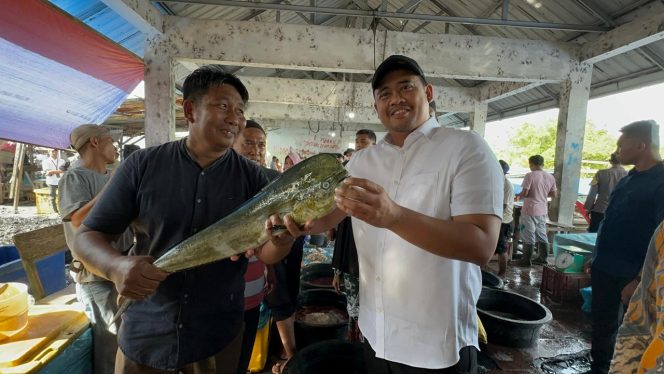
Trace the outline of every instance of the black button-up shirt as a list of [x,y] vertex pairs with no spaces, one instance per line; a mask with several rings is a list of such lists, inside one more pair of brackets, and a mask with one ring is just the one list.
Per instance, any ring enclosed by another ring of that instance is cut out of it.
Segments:
[[[260,167],[239,155],[231,149],[204,170],[191,157],[183,140],[177,141],[135,152],[118,168],[100,199],[84,222],[89,229],[112,234],[122,233],[131,223],[138,241],[131,251],[131,255],[150,255],[157,258],[178,243],[227,215],[258,192],[268,181]],[[126,356],[135,362],[161,369],[175,369],[218,353],[239,333],[243,318],[244,273],[246,268],[246,258],[236,262],[225,260],[171,274],[160,285],[155,293],[144,301],[135,304],[125,312],[118,339],[119,345]]]
[[664,218],[664,166],[661,162],[644,171],[631,170],[626,177],[622,178],[611,193],[605,215],[599,230],[596,244],[595,257],[592,264],[593,268],[618,277],[633,278],[639,273],[644,262],[650,239],[658,225]]

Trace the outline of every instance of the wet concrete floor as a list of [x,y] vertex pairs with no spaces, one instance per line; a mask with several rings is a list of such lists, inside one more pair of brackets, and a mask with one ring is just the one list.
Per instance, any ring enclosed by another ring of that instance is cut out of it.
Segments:
[[[533,362],[539,358],[546,358],[566,354],[576,353],[590,348],[591,327],[589,318],[581,311],[581,302],[556,302],[549,297],[540,295],[540,286],[542,278],[542,266],[534,265],[530,268],[522,268],[509,265],[505,277],[505,289],[528,297],[545,305],[553,313],[553,320],[541,328],[539,340],[534,347],[518,349],[491,344],[491,338],[489,337],[488,355],[500,369],[489,370],[489,373],[499,373],[503,372],[516,373],[542,373],[538,361],[537,365]],[[497,263],[492,262],[487,266],[489,271],[497,273]],[[563,372],[572,374],[581,372],[581,367],[576,370],[572,367]]]

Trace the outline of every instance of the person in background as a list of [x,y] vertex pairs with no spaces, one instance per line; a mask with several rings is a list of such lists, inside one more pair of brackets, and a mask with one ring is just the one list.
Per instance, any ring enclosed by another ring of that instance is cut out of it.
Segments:
[[[352,229],[351,217],[346,217],[337,225],[336,232],[336,237],[332,261],[332,265],[334,269],[333,286],[337,293],[341,293],[341,282],[343,282],[347,303],[347,310],[349,317],[348,340],[353,342],[360,341],[360,333],[358,325],[359,311],[359,271],[358,256]],[[361,129],[356,134],[356,152],[360,151],[375,145],[376,134],[371,130]]]
[[[71,145],[80,155],[78,166],[67,171],[59,181],[60,200],[59,205],[66,240],[69,247],[73,249],[75,236],[81,224],[96,203],[102,191],[110,178],[110,174],[107,170],[107,165],[112,165],[119,156],[108,128],[91,124],[77,126],[70,134]],[[71,275],[76,283],[76,292],[78,300],[85,306],[85,311],[91,323],[93,334],[93,356],[94,372],[100,374],[114,374],[115,360],[117,349],[117,333],[120,323],[114,323],[113,318],[118,309],[117,300],[118,295],[113,283],[88,271],[78,259],[74,258],[70,268]],[[127,228],[111,246],[119,253],[126,253],[133,244],[134,238],[132,230]]]
[[285,172],[296,164],[300,162],[301,160],[300,156],[295,152],[291,150],[285,158],[283,167],[283,171]]
[[356,132],[355,141],[355,149],[358,150],[364,149],[369,147],[375,145],[377,140],[375,132],[371,130],[367,129],[361,129]]
[[[529,167],[531,172],[527,173],[522,183],[522,190],[519,196],[524,199],[524,203],[519,222],[519,226],[520,237],[523,241],[523,258],[514,264],[518,266],[529,267],[534,263],[544,265],[547,263],[548,250],[549,246],[546,228],[546,224],[548,217],[548,197],[555,198],[557,194],[555,178],[550,174],[542,170],[544,163],[544,158],[540,155],[529,156]],[[531,263],[531,257],[536,246],[538,255]]]
[[[246,257],[255,254],[266,264],[277,262],[287,255],[295,239],[287,232],[271,237],[259,250],[248,250],[242,258],[227,259],[169,274],[153,265],[153,261],[174,246],[231,213],[261,190],[269,182],[259,166],[236,153],[232,147],[238,132],[245,126],[244,110],[249,100],[248,92],[239,78],[225,71],[222,65],[206,65],[197,69],[186,78],[183,85],[183,112],[188,125],[188,136],[179,140],[136,151],[119,166],[77,234],[72,251],[90,272],[112,281],[121,296],[138,301],[124,312],[118,336],[119,349],[116,358],[116,373],[169,373],[173,372],[235,374],[242,340],[244,295],[244,275],[247,264]],[[110,246],[111,241],[131,225],[134,229],[136,242],[128,255],[123,256]],[[272,215],[265,223],[267,230],[283,223],[278,215]],[[291,220],[287,215],[285,222],[293,227]]]
[[351,148],[347,148],[344,152],[343,155],[343,159],[344,159],[343,163],[344,165],[349,161],[352,156],[352,155],[356,149]]
[[281,162],[279,160],[276,156],[272,156],[272,161],[270,167],[272,169],[277,171],[281,173],[283,169]]
[[[293,357],[296,351],[295,330],[294,331],[295,312],[300,285],[300,277],[304,243],[304,236],[300,235],[293,244],[289,253],[281,262],[274,264],[275,282],[275,288],[266,298],[269,306],[272,312],[283,348],[278,362],[272,368],[273,373],[280,373],[285,362]],[[301,161],[299,155],[292,150],[285,158],[284,165],[284,173],[292,167]]]
[[627,175],[625,168],[621,166],[616,153],[612,153],[610,157],[611,168],[599,170],[593,178],[590,184],[591,188],[585,202],[584,206],[590,217],[590,223],[588,228],[588,232],[593,233],[597,232],[604,217],[604,213],[607,207],[610,195],[619,180]]
[[42,169],[45,173],[46,183],[49,189],[51,205],[54,213],[58,213],[57,198],[58,190],[58,186],[60,178],[65,172],[64,170],[66,162],[63,158],[60,158],[59,151],[53,148],[50,152],[50,156],[42,161]]
[[[253,120],[247,120],[245,128],[237,134],[238,136],[232,148],[239,154],[258,164],[265,173],[269,181],[271,181],[279,177],[280,173],[276,169],[267,168],[264,164],[265,156],[266,152],[267,134],[260,124]],[[277,158],[273,157],[273,161]]]
[[503,160],[498,160],[505,176],[504,179],[503,215],[497,247],[495,252],[498,256],[499,267],[498,276],[503,277],[505,276],[508,259],[508,254],[509,240],[512,231],[514,198],[514,189],[512,184],[506,177],[509,171],[509,165]]
[[[260,306],[265,294],[270,292],[274,286],[274,277],[272,265],[267,266],[253,255],[249,260],[245,275],[244,308],[244,319],[245,327],[243,335],[240,356],[237,370],[237,374],[246,374],[252,353],[260,315]],[[261,125],[253,120],[247,120],[245,128],[239,132],[233,148],[237,153],[260,165],[260,159],[264,161],[267,135]],[[261,166],[270,182],[279,177],[280,173],[275,170]]]
[[619,180],[610,196],[603,220],[597,235],[597,239],[590,269],[591,275],[592,297],[591,313],[592,321],[591,353],[592,359],[592,372],[596,374],[608,372],[616,340],[616,334],[622,321],[624,309],[640,280],[640,273],[648,248],[649,240],[656,228],[664,219],[664,169],[659,152],[659,127],[655,121],[638,121],[623,127],[617,143],[617,157],[622,165],[635,165],[625,177]]
[[[347,166],[351,176],[335,192],[337,209],[323,218],[305,223],[300,233],[319,233],[337,225],[346,215],[352,216],[353,232],[357,248],[360,274],[360,297],[359,326],[364,339],[365,360],[368,373],[477,373],[478,324],[476,305],[481,289],[481,266],[488,262],[496,247],[502,214],[503,178],[498,162],[484,139],[475,133],[441,126],[429,114],[429,103],[434,97],[433,86],[426,81],[423,71],[415,61],[405,56],[392,55],[380,64],[372,78],[372,90],[376,112],[388,134],[374,146],[356,153]],[[296,234],[297,227],[288,227]]]
[[658,227],[650,241],[640,276],[640,281],[630,301],[623,321],[618,331],[610,372],[615,374],[632,373],[660,373],[664,360],[664,221]]

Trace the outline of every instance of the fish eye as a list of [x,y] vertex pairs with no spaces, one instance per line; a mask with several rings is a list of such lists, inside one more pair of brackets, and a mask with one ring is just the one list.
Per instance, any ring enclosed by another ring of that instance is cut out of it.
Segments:
[[330,183],[328,182],[323,182],[322,186],[324,189],[328,189],[330,187]]

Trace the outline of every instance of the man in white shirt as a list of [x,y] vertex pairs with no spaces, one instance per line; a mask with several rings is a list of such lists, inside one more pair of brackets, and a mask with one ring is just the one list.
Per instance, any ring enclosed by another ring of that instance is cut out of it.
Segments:
[[[481,289],[480,265],[487,263],[495,250],[502,216],[503,192],[503,177],[497,160],[484,140],[475,133],[441,126],[429,114],[429,103],[433,98],[433,86],[427,84],[422,70],[414,60],[404,56],[391,56],[378,67],[372,81],[375,110],[389,134],[373,147],[355,152],[348,166],[351,176],[336,191],[337,210],[322,219],[306,223],[302,232],[321,232],[335,225],[346,215],[351,215],[360,266],[360,304],[359,327],[365,339],[365,355],[369,373],[477,373],[477,327],[476,305]],[[289,221],[289,230],[295,230]]]
[[505,276],[508,259],[509,239],[512,233],[514,195],[514,191],[512,183],[506,177],[509,171],[509,165],[503,160],[498,160],[505,176],[504,183],[503,214],[498,242],[496,249],[496,253],[499,259],[499,267],[498,276],[503,277]]
[[53,148],[50,152],[50,156],[42,161],[42,170],[45,172],[46,182],[49,188],[51,205],[54,213],[58,213],[58,209],[56,201],[57,199],[57,193],[59,180],[64,172],[66,161],[62,158],[59,157],[59,151]]

